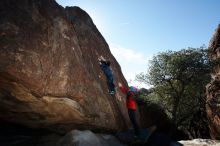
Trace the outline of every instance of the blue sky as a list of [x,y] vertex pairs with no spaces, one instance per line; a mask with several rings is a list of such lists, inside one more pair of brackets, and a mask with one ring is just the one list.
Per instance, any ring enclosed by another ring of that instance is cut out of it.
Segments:
[[219,12],[220,0],[56,0],[61,6],[78,6],[87,12],[93,20],[93,21],[109,45],[112,53],[120,64],[124,75],[130,85],[137,85],[140,87],[147,87],[147,86],[133,81],[136,74],[147,71],[148,64],[148,60],[158,53],[168,50],[179,50],[183,48],[194,47],[201,47],[204,43],[207,47],[215,29],[220,22],[220,14]]

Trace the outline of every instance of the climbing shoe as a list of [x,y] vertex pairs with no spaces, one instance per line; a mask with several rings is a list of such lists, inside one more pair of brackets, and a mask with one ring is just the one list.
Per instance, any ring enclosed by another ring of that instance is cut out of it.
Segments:
[[115,93],[115,91],[110,91],[109,94],[114,95]]

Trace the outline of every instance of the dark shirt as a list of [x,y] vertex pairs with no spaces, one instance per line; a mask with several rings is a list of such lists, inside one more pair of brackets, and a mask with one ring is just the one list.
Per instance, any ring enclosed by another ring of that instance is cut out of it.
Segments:
[[113,75],[112,71],[108,65],[107,65],[105,61],[101,61],[101,66],[100,64],[102,71],[103,69],[104,74],[108,77],[106,78],[113,77]]

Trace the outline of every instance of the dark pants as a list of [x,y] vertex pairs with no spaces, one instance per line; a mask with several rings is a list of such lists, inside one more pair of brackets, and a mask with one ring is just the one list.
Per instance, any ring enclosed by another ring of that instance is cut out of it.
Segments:
[[139,126],[138,126],[135,114],[135,110],[129,109],[128,110],[128,114],[131,122],[134,129],[135,135],[139,135],[140,133]]
[[115,91],[115,86],[113,81],[113,77],[112,76],[108,76],[110,77],[107,77],[107,82],[109,90],[110,91]]

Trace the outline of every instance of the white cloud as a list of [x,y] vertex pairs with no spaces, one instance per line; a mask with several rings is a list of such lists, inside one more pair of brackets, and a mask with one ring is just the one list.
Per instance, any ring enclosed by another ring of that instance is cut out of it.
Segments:
[[135,52],[133,49],[129,49],[125,48],[115,45],[110,45],[110,47],[111,51],[116,58],[117,60],[121,60],[124,59],[122,60],[129,63],[133,63],[135,62],[139,64],[141,63],[142,64],[146,63],[148,61],[147,58],[140,53],[139,52]]
[[122,71],[129,85],[133,85],[135,86],[148,88],[148,86],[134,81],[136,75],[142,72],[146,73],[148,65],[148,60],[149,60],[151,56],[144,56],[142,53],[134,51],[136,49],[132,49],[124,48],[118,45],[111,44],[110,47],[112,53],[116,59],[119,63],[122,69]]

